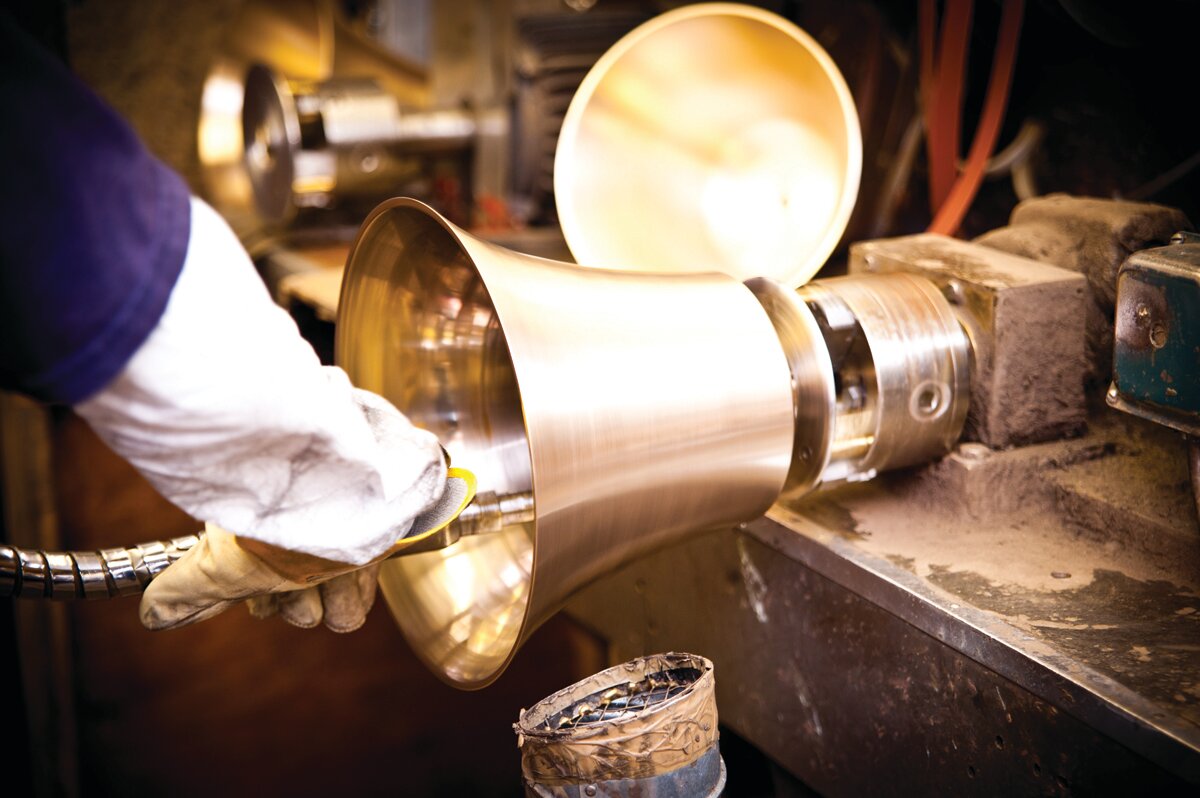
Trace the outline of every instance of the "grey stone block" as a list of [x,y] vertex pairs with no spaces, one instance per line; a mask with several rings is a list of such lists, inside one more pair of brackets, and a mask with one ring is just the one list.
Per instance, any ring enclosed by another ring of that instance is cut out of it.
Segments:
[[858,243],[851,248],[849,269],[851,273],[904,271],[923,275],[941,287],[955,303],[972,342],[971,395],[966,437],[999,449],[1079,434],[1087,427],[1084,379],[1087,368],[1085,344],[1085,317],[1087,309],[1087,283],[1080,274],[964,241],[933,234]]
[[991,231],[976,239],[976,243],[1084,274],[1091,290],[1087,306],[1088,382],[1107,385],[1112,366],[1113,317],[1117,273],[1127,257],[1138,250],[1165,244],[1173,233],[1191,227],[1182,211],[1161,205],[1053,194],[1021,202],[1013,211],[1009,226]]

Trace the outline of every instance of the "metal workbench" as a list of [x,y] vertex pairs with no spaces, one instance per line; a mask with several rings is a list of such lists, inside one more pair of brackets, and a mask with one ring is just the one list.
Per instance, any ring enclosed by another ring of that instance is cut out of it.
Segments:
[[[1087,531],[1081,522],[1078,495],[1096,490],[1087,474],[1128,481],[1131,470],[1108,460],[1127,456],[1164,461],[1163,449],[1130,447],[1137,437],[1125,429],[1098,429],[1083,439],[981,456],[999,462],[993,473],[982,473],[994,490],[964,503],[947,500],[945,465],[833,490],[795,505],[778,504],[764,517],[735,530],[700,535],[621,570],[575,597],[568,610],[611,642],[616,660],[651,651],[681,650],[699,653],[715,661],[721,721],[821,794],[1194,794],[1200,782],[1200,598],[1193,584],[1200,548],[1193,515],[1178,523],[1180,540],[1147,543],[1144,532],[1158,522],[1133,513],[1112,515],[1111,529]],[[1045,473],[1047,503],[1031,495],[1026,503],[997,475],[1022,460]],[[1172,482],[1166,516],[1189,511],[1190,495]],[[981,447],[969,444],[953,457],[980,457]],[[1120,447],[1104,444],[1106,435],[1127,441]],[[1169,468],[1180,466],[1172,449]]]

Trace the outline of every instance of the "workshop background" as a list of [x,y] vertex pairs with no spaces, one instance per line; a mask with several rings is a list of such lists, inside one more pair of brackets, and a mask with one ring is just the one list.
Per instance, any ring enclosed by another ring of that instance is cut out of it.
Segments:
[[[0,755],[6,795],[138,795],[522,795],[514,723],[520,709],[596,670],[635,655],[647,638],[603,636],[573,615],[559,615],[538,632],[497,682],[482,692],[462,693],[439,682],[412,654],[380,601],[362,630],[345,636],[253,620],[240,608],[193,627],[157,635],[141,629],[133,600],[63,604],[17,602],[0,614],[0,677],[9,685],[8,742]],[[1200,154],[1189,111],[1196,75],[1186,3],[1150,0],[1134,4],[1040,0],[1028,2],[1000,147],[1019,140],[1012,164],[984,183],[958,234],[968,239],[1005,225],[1018,200],[1057,192],[1162,203],[1200,220]],[[492,111],[509,122],[472,152],[470,163],[445,158],[413,187],[462,226],[511,245],[564,258],[549,183],[554,137],[572,87],[539,83],[538,57],[575,50],[593,57],[639,22],[680,3],[601,0],[347,0],[338,6],[352,26],[427,69],[432,106]],[[206,193],[196,142],[203,83],[244,3],[239,0],[82,0],[62,3],[12,3],[86,82],[132,123],[153,152],[185,176],[195,193]],[[828,49],[849,83],[862,122],[865,156],[858,205],[826,275],[845,271],[850,242],[921,232],[931,220],[922,142],[912,132],[917,105],[917,1],[815,2],[759,3],[797,23]],[[90,549],[195,532],[197,523],[166,503],[68,411],[5,395],[2,415],[4,540],[45,548]],[[721,744],[730,771],[728,795],[806,795],[800,780],[727,728]],[[983,102],[1001,4],[977,1],[964,82],[963,153]],[[319,350],[331,341],[329,324],[295,311]],[[274,289],[290,267],[266,250],[259,261]],[[702,594],[719,588],[685,580],[677,589]],[[748,598],[721,585],[722,600],[747,606]],[[13,537],[33,528],[34,542]],[[1069,792],[1065,782],[1046,791]],[[685,608],[693,597],[674,595]]]

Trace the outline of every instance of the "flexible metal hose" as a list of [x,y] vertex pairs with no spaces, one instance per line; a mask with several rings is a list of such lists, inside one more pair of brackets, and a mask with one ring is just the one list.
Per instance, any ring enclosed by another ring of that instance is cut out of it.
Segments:
[[201,536],[195,534],[166,540],[146,542],[125,548],[112,548],[95,551],[50,552],[0,544],[0,597],[13,597],[67,599],[103,599],[140,594],[155,577],[199,542]]
[[[103,599],[141,594],[152,580],[197,544],[204,535],[200,533],[164,540],[147,542],[124,548],[111,548],[90,552],[79,551],[55,552],[0,544],[0,598]],[[413,544],[395,552],[392,556],[444,548],[462,537],[498,532],[507,525],[533,522],[535,516],[532,493],[524,492],[502,495],[486,492],[479,494],[447,525],[427,540],[413,540]]]

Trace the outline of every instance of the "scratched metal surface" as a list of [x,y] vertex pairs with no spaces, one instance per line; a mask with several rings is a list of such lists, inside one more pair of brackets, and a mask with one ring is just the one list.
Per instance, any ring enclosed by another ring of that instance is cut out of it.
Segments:
[[877,577],[893,582],[963,622],[987,629],[988,634],[1020,655],[1088,686],[1089,690],[1194,749],[1200,748],[1200,533],[1192,506],[1183,447],[1175,434],[1132,418],[1118,424],[1094,418],[1090,433],[1082,438],[997,453],[967,444],[934,467],[832,491],[795,507],[775,506],[769,515],[795,534],[771,534],[774,545],[803,559],[803,539]]
[[[914,572],[910,564],[857,549],[855,537],[778,508],[743,532],[701,536],[629,566],[575,597],[568,610],[611,640],[614,660],[658,650],[690,650],[711,658],[716,666],[718,703],[723,721],[822,794],[1109,794],[1139,790],[1182,792],[1200,783],[1200,753],[1196,724],[1184,714],[1077,660],[1078,650],[1056,647],[1053,640],[1009,623],[1001,613],[967,603],[958,595],[972,591],[964,576],[941,585]],[[1115,586],[1102,577],[1091,582],[1098,595]],[[1140,663],[1150,673],[1160,665]]]

